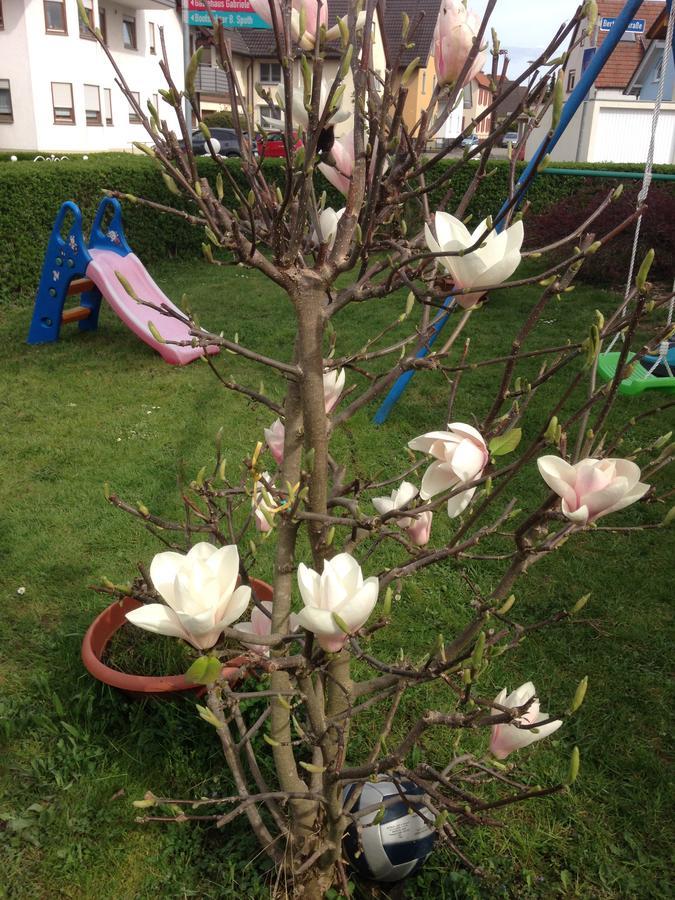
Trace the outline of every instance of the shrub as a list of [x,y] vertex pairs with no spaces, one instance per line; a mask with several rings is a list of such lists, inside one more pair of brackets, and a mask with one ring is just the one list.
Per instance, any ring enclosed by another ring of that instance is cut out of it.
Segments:
[[[73,199],[82,209],[85,229],[89,227],[104,189],[115,189],[171,206],[184,208],[183,201],[169,193],[155,165],[143,156],[110,153],[93,155],[87,162],[77,158],[61,163],[0,162],[0,305],[12,301],[32,302],[40,274],[44,252],[56,213],[64,200]],[[532,207],[527,233],[542,235],[545,243],[566,231],[570,222],[580,223],[596,192],[617,184],[614,180],[591,179],[576,175],[538,177],[527,194]],[[200,255],[202,237],[199,232],[176,218],[170,219],[139,204],[124,202],[124,221],[130,244],[146,263],[177,256],[193,258]],[[469,208],[475,222],[499,209],[508,191],[508,163],[498,160],[490,168],[491,174],[483,180]],[[646,218],[647,232],[646,245],[655,246],[661,259],[659,265],[667,265],[668,228],[651,227],[651,219],[657,220],[655,193],[671,197],[659,202],[663,210],[659,221],[667,224],[673,221],[673,188],[656,183],[650,213]],[[452,195],[447,207],[451,211],[468,186],[473,173],[471,167],[464,167],[451,179]],[[317,177],[317,190],[327,190],[327,204],[337,209],[344,205],[344,198],[321,177]],[[264,166],[271,181],[282,183],[284,160],[265,160]],[[248,188],[237,160],[226,163],[234,179],[246,193]],[[202,175],[215,180],[216,164],[208,158],[200,158],[198,164]],[[447,166],[457,161],[436,163],[427,175],[427,183],[432,184]],[[431,193],[430,208],[439,208],[448,186],[444,186]],[[636,193],[632,186],[622,207],[615,206],[613,212],[619,219]],[[639,171],[639,166],[603,166],[604,169]],[[421,214],[418,206],[410,206],[409,224]],[[675,173],[672,167],[657,167],[659,171]],[[576,196],[574,205],[563,202],[571,196]],[[615,243],[607,255],[617,256]],[[528,241],[540,245],[539,236]],[[562,214],[566,216],[564,225],[558,221]],[[553,208],[548,220],[543,213]],[[225,203],[233,205],[232,199],[226,196]],[[577,168],[595,168],[590,165]]]
[[[651,247],[656,251],[655,261],[651,271],[652,280],[672,281],[673,274],[673,261],[675,257],[675,231],[672,224],[675,218],[675,185],[668,183],[654,182],[651,188],[647,204],[647,211],[643,219],[638,250],[639,261]],[[596,209],[606,195],[606,190],[598,190],[596,184],[588,182],[576,195],[574,206],[565,201],[557,202],[547,210],[531,217],[526,232],[526,242],[530,249],[551,243],[570,233]],[[634,227],[629,227],[600,252],[581,270],[580,277],[587,282],[622,286],[625,282],[634,238]],[[619,200],[611,204],[591,227],[599,235],[605,234],[621,223],[635,208],[640,185],[636,184],[625,190]],[[570,254],[568,247],[555,252],[553,259],[561,259]]]

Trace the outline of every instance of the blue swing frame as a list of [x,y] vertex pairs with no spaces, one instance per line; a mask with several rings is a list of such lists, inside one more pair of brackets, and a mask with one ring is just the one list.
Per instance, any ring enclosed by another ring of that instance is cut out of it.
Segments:
[[[553,134],[544,140],[516,184],[514,210],[521,204],[529,189],[528,179],[536,177],[536,170],[542,159],[553,150],[588,94],[611,54],[617,46],[624,32],[642,4],[643,0],[628,0],[602,44],[597,50],[587,68],[563,108],[559,124]],[[415,370],[411,370],[399,376],[374,416],[374,424],[383,424],[415,374]],[[444,301],[443,310],[432,327],[432,333],[426,343],[416,354],[417,358],[425,358],[454,310],[454,298],[450,296]],[[503,205],[495,219],[495,230],[500,233],[504,227],[504,217],[509,207],[508,199]],[[670,11],[673,0],[667,0],[666,10]],[[675,60],[675,39],[671,50]]]

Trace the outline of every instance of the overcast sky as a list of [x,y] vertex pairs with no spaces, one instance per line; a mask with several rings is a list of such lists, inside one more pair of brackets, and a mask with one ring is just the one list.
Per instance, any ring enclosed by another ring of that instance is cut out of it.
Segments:
[[[527,61],[533,59],[546,46],[561,23],[570,19],[579,4],[579,0],[498,0],[497,7],[491,19],[491,26],[496,28],[503,48],[509,50],[510,63],[508,73],[511,78],[519,74],[527,67]],[[469,8],[482,15],[485,9],[487,0],[469,0]]]

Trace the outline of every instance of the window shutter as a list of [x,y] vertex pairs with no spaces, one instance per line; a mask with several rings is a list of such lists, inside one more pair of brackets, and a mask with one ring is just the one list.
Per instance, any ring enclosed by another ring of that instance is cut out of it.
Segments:
[[52,94],[54,107],[61,108],[72,108],[72,87],[70,83],[52,83]]
[[90,111],[93,110],[100,111],[100,100],[99,89],[97,86],[89,85],[84,85],[85,95],[85,108]]

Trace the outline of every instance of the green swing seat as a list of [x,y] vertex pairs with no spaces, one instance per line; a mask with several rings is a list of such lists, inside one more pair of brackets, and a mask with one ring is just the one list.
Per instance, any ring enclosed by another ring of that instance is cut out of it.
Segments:
[[[663,390],[669,393],[675,393],[675,376],[658,376],[650,373],[639,361],[635,361],[630,375],[621,381],[618,391],[621,395],[633,396],[651,389]],[[598,373],[603,380],[609,382],[614,378],[621,354],[620,352],[608,352],[599,354],[598,365]],[[634,359],[635,354],[629,353],[627,357],[627,362]]]

